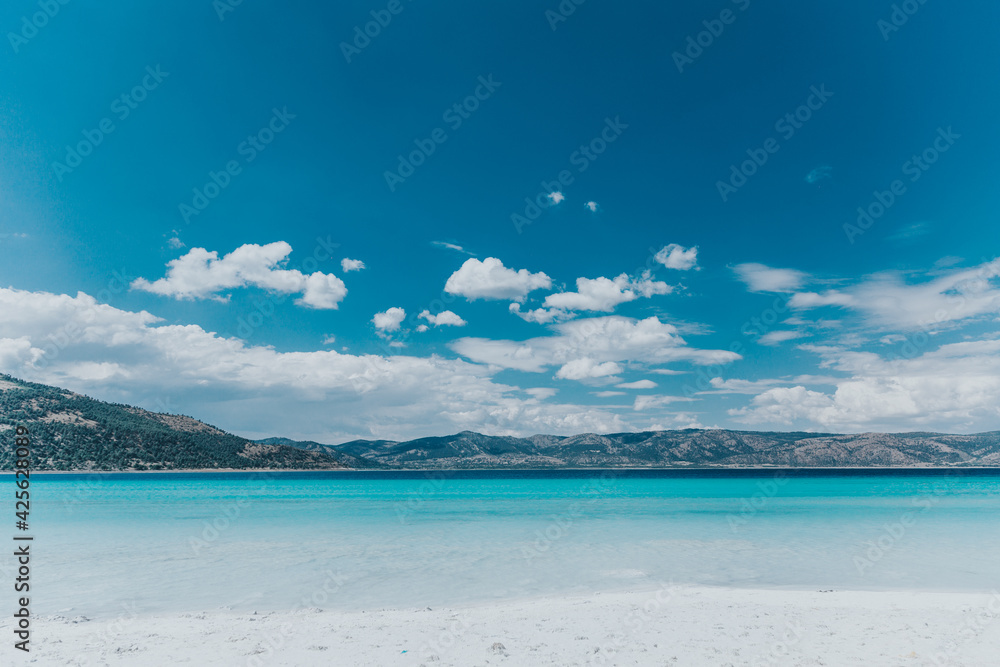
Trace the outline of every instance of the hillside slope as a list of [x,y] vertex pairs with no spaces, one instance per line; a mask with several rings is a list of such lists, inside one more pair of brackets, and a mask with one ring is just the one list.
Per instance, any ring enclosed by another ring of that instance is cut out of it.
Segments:
[[584,434],[566,437],[541,435],[524,438],[489,436],[467,431],[445,437],[425,438],[404,442],[359,440],[336,446],[340,451],[391,466],[411,468],[548,467],[623,467],[744,466],[832,467],[941,466],[1000,466],[1000,432],[965,435],[926,433],[896,433],[828,434],[689,429],[685,430],[608,434]]
[[0,470],[12,470],[14,430],[17,424],[29,428],[32,445],[32,469],[36,471],[53,470],[113,470],[236,469],[334,469],[345,467],[327,452],[309,451],[283,445],[254,443],[189,417],[156,413],[125,405],[107,403],[51,386],[25,382],[0,373]]

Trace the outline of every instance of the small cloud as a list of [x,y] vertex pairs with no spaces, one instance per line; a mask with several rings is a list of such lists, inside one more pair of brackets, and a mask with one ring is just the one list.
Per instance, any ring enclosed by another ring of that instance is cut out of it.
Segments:
[[880,342],[887,345],[904,342],[906,339],[906,337],[900,334],[890,334],[880,338],[879,341]]
[[418,317],[426,320],[434,326],[465,326],[467,322],[450,310],[446,310],[436,315],[431,314],[430,311],[425,309],[420,313]]
[[805,180],[808,183],[812,184],[832,178],[832,167],[828,165],[822,165],[812,170],[806,175]]
[[940,268],[946,268],[957,264],[963,261],[963,258],[955,256],[945,256],[933,263],[933,267],[937,269]]
[[167,244],[171,249],[179,249],[187,246],[176,236],[174,236],[168,239]]
[[551,287],[551,280],[544,272],[532,273],[525,269],[515,270],[505,267],[499,258],[489,257],[484,260],[472,259],[466,260],[461,267],[448,278],[445,287],[447,293],[463,296],[469,300],[482,299],[506,299],[521,302],[529,292],[539,289],[547,289]]
[[457,252],[471,256],[475,257],[475,254],[467,250],[462,246],[451,243],[440,241],[432,241],[431,245],[456,251]]
[[678,270],[689,270],[697,267],[697,254],[698,250],[697,246],[686,248],[675,243],[671,243],[660,250],[655,256],[655,260],[667,268]]
[[523,391],[538,400],[544,400],[553,396],[559,391],[555,388],[542,387],[538,388],[528,388]]
[[687,372],[678,370],[668,369],[651,369],[650,373],[651,372],[657,374],[671,376],[684,374]]
[[762,345],[769,346],[775,346],[783,342],[803,337],[805,334],[801,332],[792,330],[776,330],[763,335],[759,338],[757,342]]
[[398,348],[402,348],[406,346],[406,344],[402,342],[398,341],[394,341],[389,343],[389,347]]
[[416,327],[416,332],[420,333],[425,332],[430,329],[429,328],[426,324],[421,324]]
[[565,196],[562,192],[556,191],[548,193],[547,197],[553,205],[557,205],[565,200]]
[[341,260],[341,265],[343,272],[347,273],[347,272],[363,270],[367,267],[362,260],[345,258]]
[[808,278],[807,274],[797,270],[789,269],[772,268],[758,263],[745,263],[735,266],[733,270],[741,281],[745,283],[751,292],[791,292],[797,290]]
[[618,389],[652,389],[658,387],[657,383],[647,379],[615,385]]
[[328,335],[323,338],[322,343],[324,345],[331,345],[335,343],[336,339],[334,335]]
[[372,321],[376,329],[385,332],[390,332],[400,330],[400,325],[405,318],[405,309],[397,307],[392,307],[383,312],[376,313],[373,317]]
[[589,201],[584,204],[585,208],[592,212],[597,212],[600,206],[594,201]]
[[569,362],[563,365],[557,372],[555,377],[559,379],[580,380],[609,377],[621,372],[623,367],[614,362],[606,362],[600,363],[588,358],[581,358]]
[[931,229],[931,223],[927,221],[920,221],[899,228],[896,232],[886,237],[887,241],[907,241],[930,233]]
[[564,317],[568,314],[558,309],[552,309],[538,308],[533,310],[521,311],[519,303],[514,302],[509,305],[509,311],[525,321],[543,324],[552,322],[558,318]]
[[618,391],[601,391],[597,392],[592,392],[594,396],[601,398],[605,398],[618,396],[622,396],[626,395],[626,392]]

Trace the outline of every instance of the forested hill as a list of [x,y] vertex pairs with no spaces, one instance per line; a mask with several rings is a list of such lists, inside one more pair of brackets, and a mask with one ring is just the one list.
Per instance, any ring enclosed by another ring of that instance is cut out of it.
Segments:
[[36,471],[53,470],[110,470],[114,471],[196,469],[333,469],[345,467],[327,452],[305,450],[278,444],[260,444],[228,433],[190,417],[156,413],[125,405],[107,403],[51,386],[25,382],[0,373],[0,471],[12,471],[14,454],[14,430],[17,425],[26,426],[30,431],[32,468]]

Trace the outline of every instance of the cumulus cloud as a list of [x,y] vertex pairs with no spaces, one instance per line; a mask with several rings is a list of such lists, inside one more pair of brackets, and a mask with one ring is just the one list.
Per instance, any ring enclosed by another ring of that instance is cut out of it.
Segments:
[[547,194],[548,198],[553,205],[556,205],[560,203],[565,200],[565,195],[561,192],[555,191]]
[[466,297],[471,300],[480,299],[502,299],[516,301],[523,301],[527,294],[538,289],[546,289],[551,287],[551,280],[544,272],[532,273],[525,269],[515,270],[505,267],[499,258],[489,257],[481,261],[474,258],[468,260],[448,278],[445,287],[446,292]]
[[679,334],[673,325],[661,322],[656,316],[640,320],[618,316],[605,316],[573,320],[554,325],[552,335],[533,338],[523,341],[464,338],[454,341],[450,346],[458,353],[471,360],[497,367],[533,372],[541,372],[554,366],[563,366],[573,361],[588,359],[596,364],[607,362],[629,362],[655,365],[679,361],[684,361],[700,365],[724,364],[740,359],[740,355],[724,350],[699,349],[689,346]]
[[393,332],[399,330],[402,322],[406,316],[405,309],[398,307],[391,307],[385,311],[377,313],[373,316],[372,321],[377,330],[385,332]]
[[584,207],[588,210],[592,212],[597,212],[599,208],[598,202],[594,201],[589,201],[584,203]]
[[531,310],[522,311],[519,303],[514,302],[510,304],[509,311],[525,321],[544,324],[552,322],[566,314],[561,311],[539,308]]
[[202,299],[209,298],[224,301],[229,297],[218,294],[225,290],[252,286],[283,294],[303,294],[294,303],[316,309],[336,309],[348,292],[341,279],[334,275],[317,272],[307,275],[299,271],[282,268],[292,250],[291,246],[283,241],[265,245],[245,244],[220,259],[217,252],[194,247],[185,255],[168,263],[167,276],[152,282],[140,277],[131,283],[131,288],[180,299]]
[[346,273],[349,272],[362,270],[366,268],[365,264],[362,260],[343,258],[341,262],[342,271]]
[[465,326],[467,322],[450,310],[443,311],[436,315],[431,314],[430,311],[425,309],[420,313],[418,317],[426,320],[435,326]]
[[677,244],[673,243],[666,246],[656,253],[655,260],[667,268],[678,270],[689,270],[697,268],[697,254],[698,250],[697,246],[692,247],[687,249]]
[[758,263],[744,263],[733,267],[739,279],[747,285],[750,292],[792,292],[801,287],[808,277],[805,273],[791,269],[772,268]]
[[543,306],[558,310],[574,310],[612,312],[617,305],[643,297],[667,294],[674,289],[666,283],[652,280],[649,272],[645,272],[641,277],[633,279],[624,273],[612,280],[604,277],[594,279],[580,278],[576,280],[577,291],[553,294],[546,297]]
[[615,387],[622,389],[652,389],[658,387],[657,383],[647,379],[637,381],[619,384]]
[[904,275],[898,272],[886,272],[873,275],[853,286],[821,293],[801,292],[793,295],[789,302],[790,307],[801,310],[827,306],[837,306],[860,314],[868,324],[885,329],[912,329],[933,327],[1000,312],[1000,260],[994,260],[972,268],[950,270],[931,278],[916,282],[907,282]]
[[161,409],[164,404],[250,438],[278,434],[333,443],[361,437],[399,439],[454,432],[467,429],[498,435],[529,435],[536,433],[622,432],[636,429],[620,415],[591,406],[540,401],[538,395],[524,398],[519,388],[494,381],[487,366],[436,356],[345,354],[331,349],[279,352],[272,347],[250,345],[240,339],[222,337],[192,324],[167,324],[147,311],[129,312],[100,303],[82,292],[74,296],[0,288],[0,370],[28,380],[59,386],[107,400]]
[[583,380],[597,378],[604,378],[615,375],[622,372],[622,367],[618,364],[614,362],[598,362],[589,358],[576,359],[565,364],[557,371],[555,378],[574,380]]
[[821,356],[821,366],[843,374],[837,378],[824,380],[836,387],[832,393],[812,390],[801,384],[790,387],[774,387],[755,395],[748,406],[729,411],[736,420],[749,424],[768,424],[778,426],[802,425],[829,430],[968,430],[971,426],[985,422],[996,423],[1000,409],[1000,338],[987,338],[948,344],[906,358],[888,359],[874,353],[853,351],[833,346],[802,346],[806,350]]

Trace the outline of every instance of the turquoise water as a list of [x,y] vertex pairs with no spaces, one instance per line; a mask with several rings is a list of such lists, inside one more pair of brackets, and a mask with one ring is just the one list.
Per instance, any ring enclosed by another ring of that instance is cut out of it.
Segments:
[[227,607],[239,610],[285,610],[299,605],[333,609],[432,606],[541,595],[657,587],[661,583],[816,589],[932,589],[988,591],[1000,587],[1000,476],[898,476],[874,475],[783,477],[645,475],[624,477],[589,473],[304,474],[265,475],[37,475],[32,478],[33,589],[35,613],[97,616],[121,613],[123,603],[138,613],[209,610]]

